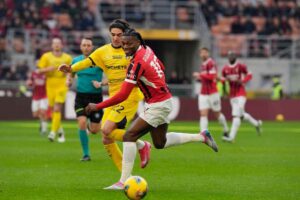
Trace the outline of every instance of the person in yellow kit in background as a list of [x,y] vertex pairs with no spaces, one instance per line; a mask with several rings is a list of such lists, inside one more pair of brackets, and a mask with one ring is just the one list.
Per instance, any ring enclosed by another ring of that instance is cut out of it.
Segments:
[[52,115],[51,130],[48,136],[49,141],[53,142],[55,139],[57,133],[58,135],[58,142],[65,142],[65,138],[63,129],[61,125],[61,115],[63,103],[65,102],[66,96],[68,89],[66,85],[66,74],[63,73],[57,70],[60,65],[64,63],[71,64],[72,60],[71,56],[63,51],[63,47],[62,40],[56,37],[52,39],[52,51],[47,52],[42,55],[38,63],[38,73],[46,73],[46,89],[48,101],[49,105],[52,110]]

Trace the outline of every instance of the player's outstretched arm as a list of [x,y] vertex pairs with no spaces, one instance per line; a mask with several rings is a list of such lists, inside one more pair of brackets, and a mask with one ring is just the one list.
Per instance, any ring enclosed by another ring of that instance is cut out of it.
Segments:
[[88,68],[92,66],[93,66],[93,64],[90,58],[87,58],[85,59],[70,66],[71,65],[64,64],[60,65],[58,69],[58,70],[62,72],[67,73],[77,72]]
[[125,82],[124,81],[121,87],[121,88],[118,93],[117,93],[112,97],[102,102],[97,104],[91,103],[87,104],[89,105],[85,107],[85,112],[88,114],[92,112],[97,111],[101,109],[115,105],[122,102],[126,100],[135,86],[136,85],[131,83]]

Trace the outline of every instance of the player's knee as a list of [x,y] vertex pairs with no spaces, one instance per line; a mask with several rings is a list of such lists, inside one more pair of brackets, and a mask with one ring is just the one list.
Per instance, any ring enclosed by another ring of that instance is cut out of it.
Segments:
[[134,136],[137,135],[131,132],[126,132],[123,137],[123,142],[133,142],[137,141],[138,137]]
[[153,141],[154,145],[155,148],[158,149],[163,149],[165,147],[166,141],[167,140],[161,140],[159,141]]
[[105,145],[113,143],[114,141],[108,137],[103,134],[102,141],[103,144]]
[[106,126],[102,127],[101,131],[104,136],[108,137],[113,130],[112,128],[108,127],[104,127]]
[[88,128],[88,129],[91,134],[97,134],[99,130],[99,128],[95,128],[92,127]]

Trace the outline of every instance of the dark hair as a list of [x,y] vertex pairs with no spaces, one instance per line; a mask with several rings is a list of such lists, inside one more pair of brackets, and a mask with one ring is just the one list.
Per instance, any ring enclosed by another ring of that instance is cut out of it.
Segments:
[[109,26],[109,30],[110,32],[112,28],[118,28],[122,30],[124,33],[128,28],[129,30],[130,26],[128,22],[122,19],[117,19],[113,21]]
[[138,39],[143,47],[146,48],[146,44],[141,35],[141,34],[134,29],[130,29],[132,28],[128,29],[123,33],[123,36],[132,36]]
[[82,37],[81,41],[84,40],[90,40],[93,44],[93,39],[90,37]]
[[203,47],[199,50],[204,50],[208,52],[210,52],[208,48],[207,47]]

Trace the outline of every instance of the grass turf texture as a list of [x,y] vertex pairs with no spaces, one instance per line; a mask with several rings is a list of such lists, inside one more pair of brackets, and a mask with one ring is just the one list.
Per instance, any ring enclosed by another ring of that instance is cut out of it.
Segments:
[[[211,131],[219,145],[220,153],[215,153],[204,145],[197,143],[161,150],[153,149],[149,166],[143,170],[139,168],[139,158],[137,157],[133,175],[141,175],[148,181],[149,191],[145,199],[153,200],[218,199],[300,199],[300,122],[264,122],[262,137],[257,136],[254,128],[244,122],[241,127],[235,143],[231,144],[221,142],[221,127],[216,123],[210,123]],[[99,135],[90,135],[90,142],[92,162],[79,162],[82,155],[75,122],[64,122],[67,142],[63,144],[47,142],[47,138],[39,135],[37,122],[29,121],[27,122],[0,122],[0,199],[50,199],[67,199],[74,200],[78,199],[117,200],[126,199],[122,191],[106,191],[101,189],[115,182],[119,179],[119,173],[114,166],[104,151]],[[182,132],[198,132],[198,122],[173,122],[168,130]],[[143,138],[149,140],[149,135]]]

